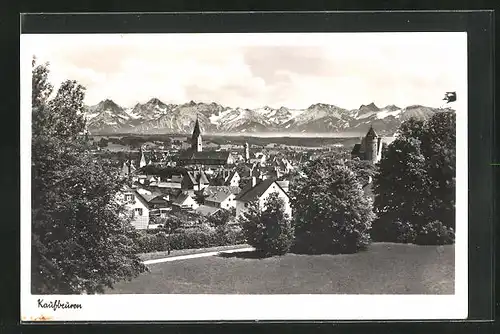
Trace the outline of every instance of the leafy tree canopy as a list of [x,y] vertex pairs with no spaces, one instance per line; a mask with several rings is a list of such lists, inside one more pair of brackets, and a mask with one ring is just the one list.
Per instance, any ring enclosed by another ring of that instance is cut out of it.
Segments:
[[294,214],[294,219],[297,251],[311,253],[346,253],[355,252],[365,247],[370,242],[369,230],[374,217],[371,200],[365,197],[356,173],[344,162],[329,158],[314,160],[303,169],[306,178],[298,178],[291,188],[291,201]]
[[51,98],[52,87],[48,79],[49,70],[47,64],[37,65],[34,60],[32,75],[33,92],[32,101],[33,126],[32,148],[32,293],[65,294],[103,292],[106,287],[112,287],[115,282],[135,276],[146,269],[137,256],[136,238],[137,234],[129,222],[129,217],[124,210],[122,203],[117,196],[121,187],[118,170],[114,168],[105,160],[95,158],[88,150],[88,145],[81,135],[85,128],[83,113],[84,88],[75,81],[66,81],[61,84],[55,96]]
[[248,243],[265,256],[280,255],[287,253],[293,245],[294,239],[294,228],[289,216],[285,211],[285,204],[282,198],[281,199],[276,192],[269,195],[262,208],[260,208],[258,202],[250,202],[246,212],[241,215],[239,219]]
[[387,147],[379,164],[379,172],[374,179],[375,205],[380,221],[395,222],[410,222],[418,226],[436,220],[441,221],[446,227],[455,228],[455,168],[456,146],[455,129],[456,117],[454,112],[448,111],[435,113],[429,120],[423,121],[411,119],[402,124],[399,133],[398,138]]

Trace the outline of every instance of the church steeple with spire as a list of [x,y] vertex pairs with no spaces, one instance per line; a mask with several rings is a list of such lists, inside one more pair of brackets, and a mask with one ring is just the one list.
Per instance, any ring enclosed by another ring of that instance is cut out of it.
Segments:
[[202,141],[201,132],[199,124],[198,115],[196,121],[194,128],[191,140],[191,147],[194,152],[201,152],[202,150]]

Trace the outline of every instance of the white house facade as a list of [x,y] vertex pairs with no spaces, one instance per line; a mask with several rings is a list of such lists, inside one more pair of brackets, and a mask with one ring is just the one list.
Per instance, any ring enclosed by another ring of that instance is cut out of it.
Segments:
[[126,210],[130,213],[132,218],[131,223],[136,229],[147,229],[149,224],[149,207],[145,200],[138,194],[134,190],[128,189],[123,192],[123,198],[125,202],[125,206]]
[[284,211],[291,217],[292,212],[290,204],[290,199],[286,192],[274,181],[268,179],[255,184],[254,186],[248,189],[244,189],[235,199],[236,207],[236,215],[238,216],[247,211],[251,201],[258,201],[260,209],[264,210],[266,201],[272,193],[277,193],[279,198],[283,199],[284,203]]

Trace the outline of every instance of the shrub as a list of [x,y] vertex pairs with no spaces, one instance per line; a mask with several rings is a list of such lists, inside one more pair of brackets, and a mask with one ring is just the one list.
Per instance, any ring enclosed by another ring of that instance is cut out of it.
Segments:
[[371,234],[374,241],[385,242],[408,243],[413,243],[423,245],[431,245],[454,244],[455,236],[453,228],[447,226],[440,221],[436,220],[431,222],[426,221],[426,218],[415,216],[411,222],[392,221],[385,219],[381,219],[374,223],[372,227]]
[[287,253],[293,244],[294,238],[294,229],[290,219],[284,211],[284,201],[273,192],[266,201],[264,210],[260,210],[256,203],[252,204],[248,211],[242,215],[242,223],[244,234],[249,244],[254,247],[265,256],[276,255],[281,255]]
[[141,253],[155,252],[160,251],[166,251],[170,248],[172,250],[193,249],[233,245],[240,244],[245,242],[241,230],[235,229],[228,229],[225,234],[221,234],[213,230],[207,231],[196,229],[186,229],[179,231],[181,232],[168,235],[164,232],[160,232],[153,234],[146,232],[139,237],[137,242]]
[[435,220],[421,227],[418,231],[415,241],[416,244],[423,245],[434,245],[453,244],[455,240],[455,234],[453,228],[445,226],[441,221]]
[[393,222],[389,220],[379,220],[373,223],[371,231],[371,236],[374,241],[385,242],[408,243],[414,243],[416,236],[416,230],[410,222],[405,222],[397,221]]
[[216,228],[220,226],[226,226],[229,222],[235,215],[235,210],[233,207],[231,210],[223,209],[221,209],[212,215],[207,218],[207,222],[213,227]]

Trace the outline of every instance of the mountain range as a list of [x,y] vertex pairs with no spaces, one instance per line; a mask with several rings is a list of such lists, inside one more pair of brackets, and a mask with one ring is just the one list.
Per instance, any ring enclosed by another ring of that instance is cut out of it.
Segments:
[[316,103],[305,109],[273,108],[267,106],[255,109],[225,107],[216,103],[190,102],[183,104],[166,104],[155,97],[143,104],[138,103],[132,108],[123,108],[110,99],[104,100],[93,106],[85,106],[85,114],[89,131],[94,134],[128,133],[133,134],[170,134],[191,133],[197,117],[203,133],[306,133],[361,133],[366,131],[371,124],[381,135],[392,135],[403,121],[413,117],[425,119],[437,112],[450,109],[440,109],[417,105],[401,108],[394,105],[390,105],[380,108],[373,103],[362,105],[357,109],[345,109],[330,104]]

